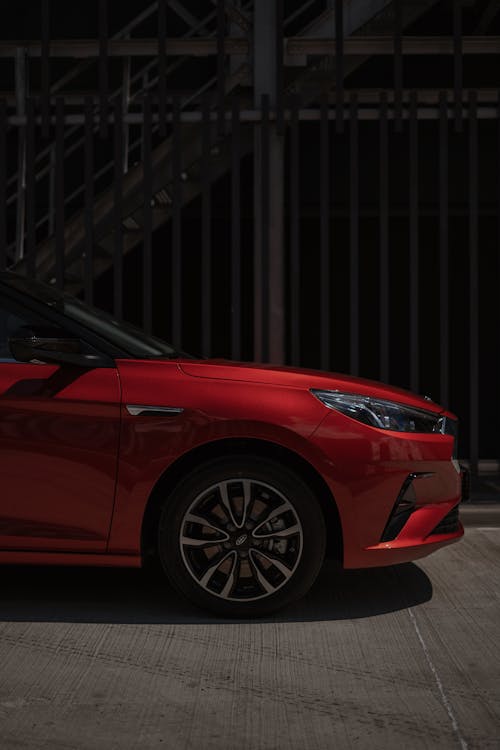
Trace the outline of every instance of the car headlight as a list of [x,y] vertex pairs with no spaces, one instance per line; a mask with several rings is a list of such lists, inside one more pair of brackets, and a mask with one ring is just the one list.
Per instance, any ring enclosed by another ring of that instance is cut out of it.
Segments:
[[449,432],[446,428],[446,418],[435,413],[394,402],[360,395],[327,390],[310,389],[312,394],[328,407],[365,424],[381,429],[402,432],[424,433]]

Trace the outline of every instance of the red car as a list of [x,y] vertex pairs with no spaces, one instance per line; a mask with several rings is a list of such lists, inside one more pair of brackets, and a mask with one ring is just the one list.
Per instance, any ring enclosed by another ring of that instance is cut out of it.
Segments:
[[0,563],[139,566],[151,555],[158,556],[171,583],[194,603],[224,615],[245,616],[264,615],[301,597],[313,583],[327,550],[347,569],[412,561],[460,538],[464,531],[457,514],[462,492],[462,475],[456,459],[457,418],[428,399],[379,383],[325,372],[193,358],[54,289],[6,272],[0,278]]

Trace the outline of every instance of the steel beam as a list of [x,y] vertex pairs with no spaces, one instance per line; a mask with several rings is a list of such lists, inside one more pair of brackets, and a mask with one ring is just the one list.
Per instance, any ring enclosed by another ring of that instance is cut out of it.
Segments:
[[[402,55],[454,55],[454,42],[452,37],[440,36],[403,36],[402,41]],[[394,36],[359,36],[347,37],[344,42],[344,55],[394,55]],[[284,60],[293,55],[303,56],[312,55],[335,55],[336,51],[335,39],[325,38],[321,39],[296,36],[284,39]],[[108,57],[156,57],[158,53],[158,40],[154,38],[135,39],[108,39]],[[218,52],[216,38],[168,38],[165,42],[170,56],[215,56]],[[99,54],[99,41],[91,39],[79,40],[50,40],[49,52],[50,58],[97,58]],[[462,36],[462,51],[464,55],[488,55],[500,53],[500,36]],[[16,49],[22,46],[31,58],[42,57],[42,45],[40,41],[0,41],[0,58],[16,58]],[[225,37],[224,42],[224,55],[247,55],[251,48],[246,37]],[[258,34],[254,33],[254,50]],[[263,55],[259,45],[259,58]],[[276,10],[272,6],[268,12]]]
[[[109,38],[107,48],[107,57],[156,57],[158,53],[158,38],[115,39]],[[57,40],[51,39],[49,45],[49,57],[54,58],[99,58],[99,41],[94,39]],[[217,55],[217,38],[172,38],[168,37],[165,41],[169,56],[206,56]],[[24,41],[20,42],[0,41],[0,58],[15,58],[17,49],[21,46],[25,49],[30,57],[42,57],[42,45],[40,41]],[[227,37],[224,41],[224,54],[247,54],[249,50],[249,44],[247,39],[243,37]]]
[[[486,100],[477,110],[477,119],[498,119],[497,104]],[[438,103],[433,106],[418,106],[416,114],[418,119],[427,120],[434,120],[439,118],[439,107]],[[249,123],[260,123],[262,119],[262,113],[260,109],[241,109],[240,122]],[[380,108],[375,104],[370,107],[365,106],[358,111],[358,120],[378,120],[380,116]],[[320,110],[316,108],[302,108],[298,111],[299,121],[318,121],[321,117]],[[180,122],[188,124],[196,124],[202,121],[201,112],[189,111],[180,113]],[[84,114],[74,114],[64,115],[63,120],[66,125],[83,125],[85,120]],[[122,120],[129,124],[139,125],[143,123],[143,113],[128,113]],[[27,122],[27,116],[12,115],[7,117],[8,125],[25,126]],[[291,118],[290,109],[284,109],[284,122],[289,122]],[[269,114],[269,120],[274,125],[276,118],[276,113],[272,110]],[[394,119],[394,112],[391,105],[388,114],[389,119]],[[225,113],[225,121],[231,121],[231,111]],[[335,112],[329,111],[328,116],[330,120],[335,120]],[[403,111],[403,120],[408,119],[408,112],[406,107]],[[171,124],[173,118],[170,112],[165,119]],[[158,123],[158,115],[152,115],[152,123]],[[41,117],[40,116],[33,118],[37,124],[41,124]],[[464,111],[464,119],[468,120],[468,113]],[[111,114],[108,122],[112,123],[114,119]],[[55,118],[51,117],[51,122],[55,122]],[[11,203],[12,198],[6,202]],[[211,120],[215,119],[212,114]]]
[[[378,104],[381,92],[385,93],[388,104],[393,105],[397,97],[393,89],[377,89],[355,89],[359,104]],[[454,93],[454,88],[431,89],[429,88],[411,89],[417,91],[419,105],[438,105],[441,91],[445,92],[450,100]],[[85,93],[67,93],[63,91],[59,94],[64,98],[65,105],[69,108],[74,107],[80,109],[90,97],[94,105],[99,101],[98,95]],[[475,88],[478,104],[496,104],[498,99],[498,88]],[[200,122],[202,118],[200,111],[190,110],[181,113],[181,121],[192,122]],[[16,93],[5,91],[0,91],[0,99],[5,102],[11,110],[15,108],[16,102]],[[259,119],[258,111],[246,108],[242,111],[244,119],[254,121]],[[77,111],[66,115],[65,122],[83,122],[83,116]],[[142,116],[137,112],[130,112],[125,119],[128,123],[138,123],[142,121]],[[9,124],[24,124],[24,120],[10,114]],[[333,90],[327,93],[330,106],[336,102],[336,94]],[[409,100],[409,90],[403,90],[402,95],[402,100],[406,107]],[[468,98],[468,89],[464,89],[462,100],[466,104]],[[166,121],[172,121],[171,113],[167,113]],[[158,115],[154,114],[152,121],[158,123]],[[37,97],[37,91],[32,89],[31,92],[33,96]],[[302,108],[311,113],[314,108]],[[290,117],[289,110],[285,109],[286,116]],[[42,119],[38,116],[36,122],[40,124]],[[226,119],[230,118],[229,110],[226,114]],[[275,114],[271,112],[271,120]],[[330,118],[334,115],[330,113]],[[212,119],[216,116],[212,114]]]
[[[401,50],[403,55],[454,55],[454,41],[452,37],[426,36],[404,36],[401,40]],[[344,55],[393,55],[395,51],[394,36],[352,36],[343,40]],[[336,42],[332,39],[313,39],[298,36],[285,39],[285,51],[287,55],[336,55]],[[463,54],[481,55],[486,54],[498,54],[500,50],[500,36],[463,36],[462,41],[462,50]]]

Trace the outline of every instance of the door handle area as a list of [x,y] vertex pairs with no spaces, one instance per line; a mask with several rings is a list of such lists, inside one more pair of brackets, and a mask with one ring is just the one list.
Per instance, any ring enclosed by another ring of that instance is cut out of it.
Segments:
[[129,414],[133,416],[174,416],[180,414],[185,410],[181,407],[134,405],[126,404],[126,408]]

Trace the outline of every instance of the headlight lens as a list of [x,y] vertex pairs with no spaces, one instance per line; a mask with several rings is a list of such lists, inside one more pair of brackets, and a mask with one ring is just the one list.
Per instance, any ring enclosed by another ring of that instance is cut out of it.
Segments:
[[365,424],[381,429],[400,432],[425,433],[446,432],[446,419],[438,414],[400,404],[392,401],[335,391],[311,389],[311,393],[327,406]]

